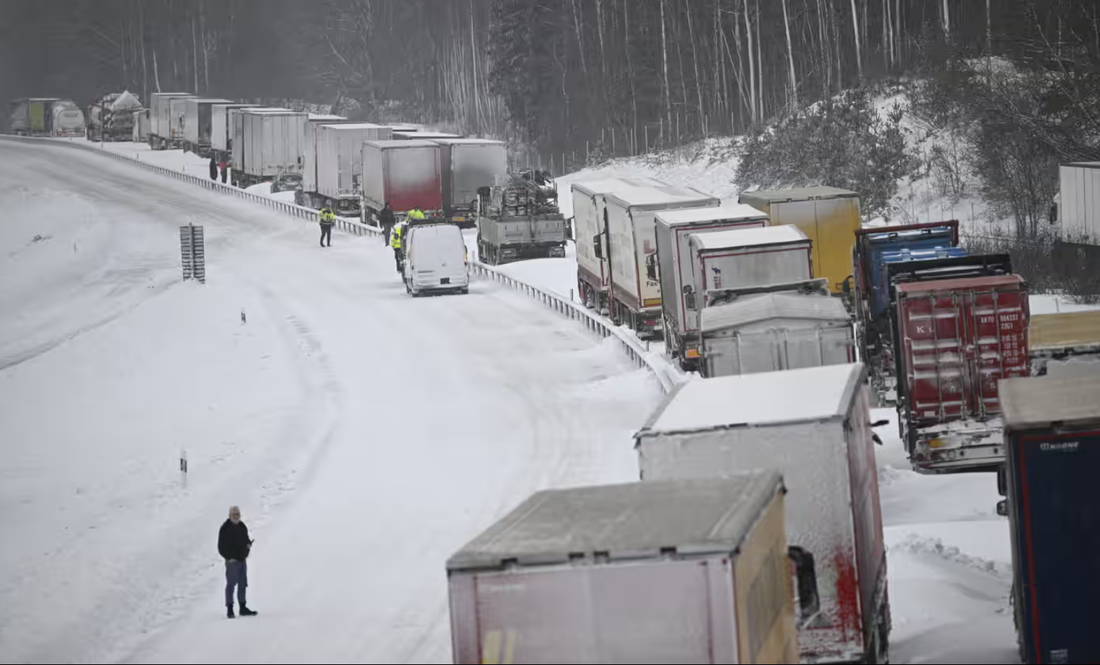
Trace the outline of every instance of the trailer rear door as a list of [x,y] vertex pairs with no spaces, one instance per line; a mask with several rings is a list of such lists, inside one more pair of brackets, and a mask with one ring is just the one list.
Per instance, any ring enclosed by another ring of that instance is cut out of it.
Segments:
[[905,391],[910,421],[921,426],[972,418],[983,420],[1000,414],[998,380],[1029,376],[1028,345],[1029,306],[1026,286],[1018,275],[943,280],[897,285],[898,346],[901,357],[901,384]]

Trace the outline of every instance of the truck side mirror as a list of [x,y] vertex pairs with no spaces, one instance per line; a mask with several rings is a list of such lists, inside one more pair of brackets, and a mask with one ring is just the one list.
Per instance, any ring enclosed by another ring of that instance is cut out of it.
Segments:
[[874,429],[886,426],[890,424],[890,420],[880,420],[871,424],[871,428]]
[[1007,499],[1003,499],[997,503],[996,509],[997,515],[1004,517],[1008,517],[1008,512]]
[[876,433],[872,433],[872,439],[874,443],[880,446],[884,445],[882,440]]
[[603,245],[602,240],[602,234],[598,234],[593,237],[594,253],[597,259],[604,259]]
[[657,272],[657,256],[655,253],[647,256],[646,259],[646,270],[648,279],[656,281],[658,279]]
[[799,611],[799,627],[805,626],[820,611],[820,602],[813,554],[797,546],[791,546],[788,550],[788,555],[793,565]]

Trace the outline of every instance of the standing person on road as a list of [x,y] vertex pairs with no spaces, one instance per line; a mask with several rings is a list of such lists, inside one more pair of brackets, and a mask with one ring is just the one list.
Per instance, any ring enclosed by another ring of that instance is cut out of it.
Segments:
[[395,262],[397,272],[401,273],[403,269],[402,261],[403,257],[402,250],[402,237],[406,225],[403,222],[395,227],[391,236],[390,245],[394,252]]
[[249,538],[248,529],[242,521],[239,507],[233,505],[229,512],[229,517],[220,529],[218,541],[218,551],[226,563],[226,579],[225,598],[228,619],[235,618],[233,597],[235,588],[241,616],[253,616],[258,614],[246,606],[246,590],[248,585],[247,570],[247,560],[253,541]]
[[224,185],[227,181],[228,169],[228,164],[226,160],[222,159],[219,165],[221,177],[221,181]]
[[216,181],[218,176],[218,164],[215,157],[211,156],[209,164],[209,170],[211,179]]
[[320,211],[321,240],[320,243],[323,248],[325,244],[327,238],[328,247],[331,247],[331,237],[332,229],[335,223],[335,213],[327,206]]
[[379,216],[385,242],[388,246],[390,243],[390,236],[396,223],[395,214],[387,200]]

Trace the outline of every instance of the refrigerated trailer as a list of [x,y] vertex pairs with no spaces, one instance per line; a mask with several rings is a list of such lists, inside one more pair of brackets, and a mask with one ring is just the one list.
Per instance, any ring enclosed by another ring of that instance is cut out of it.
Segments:
[[595,239],[604,229],[605,196],[609,193],[652,187],[663,187],[668,185],[658,180],[642,176],[626,178],[618,178],[572,183],[571,192],[573,207],[573,233],[576,249],[578,293],[582,302],[590,309],[596,309],[603,314],[608,314],[608,291],[610,284],[610,276],[606,259],[597,256]]
[[853,274],[852,257],[856,231],[861,228],[860,201],[856,192],[830,187],[808,187],[802,188],[757,191],[740,195],[739,201],[752,206],[768,214],[772,225],[795,225],[813,241],[813,258],[817,276],[829,279],[829,290],[837,296],[845,294],[845,285]]
[[798,657],[788,548],[784,525],[784,489],[781,475],[772,471],[755,471],[723,479],[642,483],[544,492],[536,494],[453,556],[447,564],[454,663],[795,663]]
[[712,208],[698,208],[660,212],[655,217],[656,254],[653,261],[647,267],[648,277],[659,279],[667,355],[678,359],[685,371],[698,368],[699,354],[699,315],[697,309],[687,307],[688,294],[697,289],[694,255],[691,250],[689,239],[692,234],[768,227],[768,217],[754,208],[740,204],[725,204]]
[[899,431],[914,469],[922,473],[994,472],[1004,463],[1002,415],[998,391],[999,380],[1030,376],[1028,333],[1030,314],[1027,285],[1017,274],[970,277],[946,277],[929,281],[900,282],[895,285],[894,346],[897,357]]
[[211,106],[211,124],[210,145],[215,157],[219,162],[223,160],[230,161],[232,156],[232,131],[231,112],[235,109],[256,109],[264,107],[257,104],[227,103],[216,103]]
[[1006,426],[1007,472],[1006,495],[1012,547],[1012,607],[1021,663],[1100,663],[1100,634],[1097,630],[1097,602],[1100,597],[1100,576],[1093,571],[1100,532],[1100,512],[1096,507],[1096,479],[1100,473],[1100,375],[1059,378],[1052,377],[1012,379],[1000,383]]
[[389,140],[391,128],[369,123],[342,121],[334,122],[321,119],[312,119],[306,122],[305,133],[303,191],[303,205],[318,208],[327,205],[332,207],[337,214],[342,216],[357,217],[361,214],[361,184],[363,169],[363,147],[365,142],[371,140]]
[[443,209],[440,149],[438,144],[425,140],[384,140],[364,142],[362,153],[362,197],[361,212],[364,223],[377,225],[377,217],[388,201],[394,213],[403,213],[416,208],[425,213],[435,212],[441,213]]
[[238,113],[240,118],[241,136],[239,146],[235,135],[233,150],[233,167],[238,186],[244,188],[285,176],[300,176],[302,171],[304,134],[307,114],[284,109],[271,111],[255,109],[239,109]]
[[475,226],[479,189],[490,187],[508,174],[507,148],[504,142],[486,139],[433,138],[429,139],[440,146],[440,156],[444,218],[451,222],[467,228]]
[[610,314],[613,321],[624,323],[637,332],[640,338],[659,338],[663,336],[660,284],[656,275],[650,276],[649,264],[656,261],[656,214],[665,211],[693,208],[715,208],[721,204],[720,200],[690,188],[662,186],[606,193],[605,198],[603,227],[594,241],[597,258],[607,257],[609,266],[609,286]]
[[184,123],[183,146],[184,152],[192,152],[203,158],[211,157],[211,152],[213,128],[213,105],[232,103],[232,100],[216,98],[204,98],[194,97],[184,100]]
[[52,136],[53,128],[53,118],[52,109],[54,104],[63,101],[58,98],[25,98],[12,101],[9,106],[9,131],[14,134],[24,136]]
[[887,663],[891,624],[887,588],[886,562],[866,367],[857,363],[687,381],[674,389],[635,436],[643,482],[724,477],[753,469],[768,468],[781,472],[792,492],[786,497],[787,540],[812,562],[813,579],[799,579],[799,646],[803,663]]
[[[179,119],[174,119],[172,112],[172,101],[195,97],[192,93],[172,93],[158,92],[150,94],[150,129],[149,140],[151,148],[155,150],[162,150],[179,147],[182,141],[182,134],[178,125]],[[182,110],[182,100],[177,105]]]

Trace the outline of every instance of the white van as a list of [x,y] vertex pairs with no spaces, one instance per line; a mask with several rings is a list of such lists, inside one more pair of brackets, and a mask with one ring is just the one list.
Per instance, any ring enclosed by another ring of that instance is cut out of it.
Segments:
[[415,297],[431,292],[451,292],[468,293],[469,283],[466,245],[460,229],[452,224],[415,224],[407,228],[402,242],[405,248],[404,277],[407,291]]

